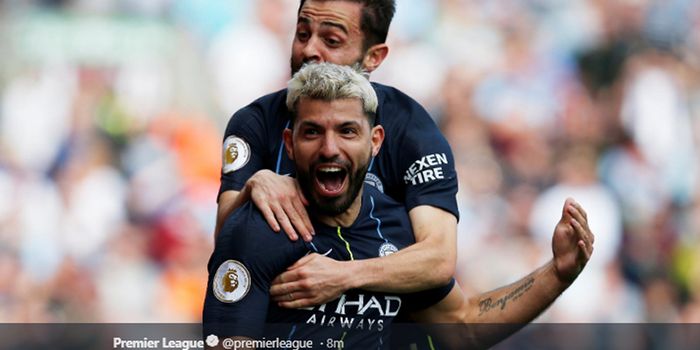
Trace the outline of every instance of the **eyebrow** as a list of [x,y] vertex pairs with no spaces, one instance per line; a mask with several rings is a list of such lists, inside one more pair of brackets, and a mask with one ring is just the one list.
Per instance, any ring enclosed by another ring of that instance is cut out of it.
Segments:
[[[319,25],[322,27],[332,27],[337,28],[343,32],[343,33],[348,34],[348,29],[343,25],[342,24],[330,21],[324,21]],[[297,25],[301,24],[310,25],[312,21],[308,18],[299,16],[298,21],[297,20]]]
[[361,125],[359,122],[355,121],[346,121],[348,122],[344,122],[338,127],[341,128],[347,127],[351,126],[358,127],[358,128],[362,126]]
[[[321,125],[311,121],[301,121],[299,125],[299,127],[307,127],[318,128],[322,128],[322,126]],[[354,121],[347,121],[342,123],[336,128],[342,128],[352,126],[360,128],[361,126],[360,122]]]
[[301,121],[299,125],[299,127],[308,127],[319,128],[322,127],[318,124],[314,122],[308,121]]
[[338,29],[342,31],[343,33],[348,34],[348,31],[346,27],[338,23],[326,21],[325,22],[321,22],[321,27],[333,27]]

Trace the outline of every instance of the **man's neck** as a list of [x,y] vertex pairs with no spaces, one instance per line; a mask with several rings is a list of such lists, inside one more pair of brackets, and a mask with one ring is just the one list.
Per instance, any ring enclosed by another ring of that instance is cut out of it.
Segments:
[[359,193],[348,209],[344,212],[334,216],[331,216],[319,214],[317,217],[319,221],[329,226],[333,226],[348,227],[352,225],[355,221],[359,214],[362,205],[363,189],[360,189]]

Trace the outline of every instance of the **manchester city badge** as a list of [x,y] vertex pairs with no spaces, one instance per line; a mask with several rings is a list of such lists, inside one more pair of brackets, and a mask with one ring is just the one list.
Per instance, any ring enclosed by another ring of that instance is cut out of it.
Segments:
[[395,253],[398,251],[397,247],[391,243],[387,242],[381,245],[379,249],[379,256],[382,257]]

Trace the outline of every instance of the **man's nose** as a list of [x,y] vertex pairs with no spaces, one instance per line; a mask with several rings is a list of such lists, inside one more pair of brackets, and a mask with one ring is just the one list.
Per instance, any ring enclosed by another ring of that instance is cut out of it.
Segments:
[[317,63],[322,62],[322,58],[320,54],[319,45],[321,45],[320,39],[316,36],[312,36],[306,43],[302,51],[303,57],[303,63],[313,62]]
[[323,141],[320,152],[322,157],[326,159],[332,159],[338,156],[340,153],[335,135],[333,133],[329,133],[323,137]]

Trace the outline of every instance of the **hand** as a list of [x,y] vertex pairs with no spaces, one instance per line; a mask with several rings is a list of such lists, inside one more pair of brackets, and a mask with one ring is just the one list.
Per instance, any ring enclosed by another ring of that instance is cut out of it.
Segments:
[[280,224],[290,239],[294,241],[298,239],[297,231],[306,242],[311,241],[314,232],[307,212],[305,208],[308,204],[296,180],[290,177],[276,174],[269,170],[262,170],[255,173],[245,184],[249,188],[251,200],[261,211],[271,228],[276,232],[280,232]]
[[344,262],[337,261],[322,255],[312,253],[299,260],[273,281],[270,291],[270,295],[281,307],[290,308],[299,308],[323,304],[337,298],[348,289],[344,281],[344,273],[349,270],[343,266]]
[[564,283],[568,284],[572,283],[583,269],[590,258],[593,251],[594,236],[588,225],[586,212],[580,205],[569,197],[565,202],[563,209],[562,216],[555,228],[552,240],[552,247],[554,258],[554,266],[559,280]]

